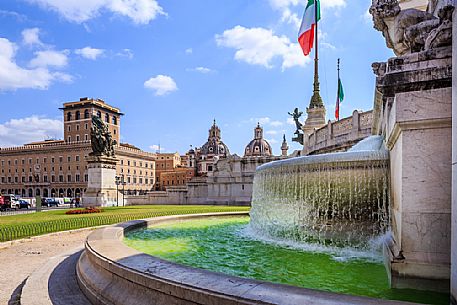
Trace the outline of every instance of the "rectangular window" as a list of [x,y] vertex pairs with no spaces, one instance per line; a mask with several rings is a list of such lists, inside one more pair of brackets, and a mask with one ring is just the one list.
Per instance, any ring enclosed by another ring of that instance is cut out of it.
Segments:
[[59,156],[59,162],[62,163],[63,161],[63,157],[61,156]]
[[68,156],[67,158],[67,162],[71,162],[71,156]]
[[71,129],[71,125],[68,125],[68,130],[70,133]]
[[33,159],[29,158],[29,164],[32,164],[32,160]]
[[80,140],[80,136],[78,135],[76,135],[76,141],[79,142]]
[[78,162],[80,161],[79,155],[75,156],[75,161]]
[[54,163],[55,162],[55,158],[53,156],[51,159],[51,163]]
[[18,183],[18,178],[17,175],[14,179],[15,183]]
[[80,182],[80,175],[78,174],[76,174],[75,179],[76,182]]
[[64,178],[63,175],[59,175],[59,182],[64,182]]
[[46,163],[47,162],[47,158],[45,156],[43,159],[43,163]]
[[43,180],[44,182],[48,182],[48,177],[47,176],[43,176]]
[[88,141],[88,134],[83,135],[85,136],[85,141]]
[[88,182],[88,176],[86,173],[84,178],[85,180],[85,182]]
[[29,176],[29,177],[28,181],[31,182],[32,182],[32,176]]
[[71,142],[71,136],[68,136],[68,142]]
[[21,180],[24,184],[26,181],[26,180],[25,176],[23,176],[22,175]]
[[80,124],[76,125],[76,130],[79,131],[79,125]]
[[71,175],[67,175],[67,182],[71,182],[72,178],[72,176]]
[[55,177],[53,174],[51,177],[51,182],[55,182]]
[[[11,177],[8,177],[8,183],[11,183],[12,182]],[[30,176],[30,178],[31,178],[31,177]]]

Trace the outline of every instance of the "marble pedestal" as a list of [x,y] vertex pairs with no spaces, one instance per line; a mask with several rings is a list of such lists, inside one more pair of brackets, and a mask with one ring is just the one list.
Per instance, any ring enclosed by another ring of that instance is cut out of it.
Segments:
[[88,187],[83,197],[83,206],[88,207],[88,206],[97,207],[117,206],[118,201],[122,202],[123,197],[122,193],[117,191],[115,180],[116,174],[116,164],[119,160],[113,157],[99,156],[89,156],[85,158],[88,163]]
[[386,266],[389,274],[392,288],[411,288],[441,291],[449,291],[451,244],[451,70],[451,48],[442,48],[390,59],[388,64],[374,65],[377,75],[377,90],[382,95],[382,99],[376,99],[376,103],[383,103],[374,107],[378,120],[373,120],[380,125],[372,128],[385,136],[387,146],[390,151],[391,196],[390,205],[392,238],[385,246],[384,250]]

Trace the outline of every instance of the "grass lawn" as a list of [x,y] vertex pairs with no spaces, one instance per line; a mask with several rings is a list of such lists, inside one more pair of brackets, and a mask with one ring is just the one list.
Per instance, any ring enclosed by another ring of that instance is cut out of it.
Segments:
[[215,212],[248,211],[249,207],[222,206],[160,205],[146,205],[144,206],[137,206],[117,207],[103,208],[101,213],[70,215],[65,214],[66,210],[55,210],[35,213],[6,216],[0,217],[0,242],[44,234],[48,233],[80,228],[111,224],[137,219],[171,215],[202,213]]

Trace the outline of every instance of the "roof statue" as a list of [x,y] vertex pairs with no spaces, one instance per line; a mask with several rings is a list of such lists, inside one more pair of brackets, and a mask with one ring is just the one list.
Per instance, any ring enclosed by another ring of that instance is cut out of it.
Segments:
[[114,141],[108,127],[108,125],[103,122],[102,119],[97,116],[92,116],[91,139],[92,153],[91,151],[90,155],[95,156],[102,156],[113,157],[115,156],[114,147],[117,143],[115,139]]
[[[381,32],[386,40],[387,47],[393,49],[394,53],[399,56],[448,45],[452,44],[452,23],[451,21],[453,6],[448,5],[441,7],[438,11],[438,18],[431,13],[412,8],[401,10],[398,0],[372,0],[372,4],[369,11],[373,18],[374,28]],[[438,1],[432,1],[428,6],[436,6]]]

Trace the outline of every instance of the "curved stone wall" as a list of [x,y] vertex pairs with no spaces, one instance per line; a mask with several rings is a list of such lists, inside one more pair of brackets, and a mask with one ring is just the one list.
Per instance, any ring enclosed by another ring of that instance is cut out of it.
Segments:
[[247,212],[224,213],[171,216],[132,221],[99,229],[90,235],[86,241],[84,253],[80,257],[76,270],[79,284],[82,290],[93,304],[114,304],[131,305],[162,304],[166,305],[183,304],[216,304],[220,305],[259,304],[356,304],[412,304],[401,302],[380,300],[364,297],[358,297],[289,286],[230,276],[219,273],[184,266],[166,261],[140,252],[123,244],[122,240],[124,233],[134,229],[140,228],[160,223],[212,216],[231,216],[246,215]]

